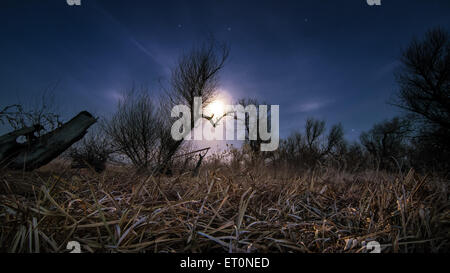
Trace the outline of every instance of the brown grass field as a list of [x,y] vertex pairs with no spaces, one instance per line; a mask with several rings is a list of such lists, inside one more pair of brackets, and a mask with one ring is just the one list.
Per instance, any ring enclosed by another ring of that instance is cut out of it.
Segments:
[[375,240],[381,243],[381,252],[448,252],[450,247],[449,236],[450,209],[448,196],[448,182],[429,176],[418,175],[412,170],[406,173],[393,175],[375,171],[356,174],[348,174],[328,169],[296,175],[283,169],[262,166],[236,170],[226,166],[205,166],[197,178],[188,173],[170,176],[152,176],[138,175],[124,167],[109,167],[102,175],[89,170],[72,170],[64,165],[53,163],[46,167],[29,173],[0,170],[0,252],[68,252],[67,243],[74,240],[80,243],[82,252],[185,252],[194,253],[213,252],[250,253],[286,252],[305,253],[355,253],[366,252],[365,243]]

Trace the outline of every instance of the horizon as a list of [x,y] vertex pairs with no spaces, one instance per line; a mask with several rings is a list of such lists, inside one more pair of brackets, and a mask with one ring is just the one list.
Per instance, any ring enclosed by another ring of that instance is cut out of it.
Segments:
[[126,6],[119,1],[82,1],[81,6],[69,6],[64,0],[35,2],[10,1],[0,5],[1,24],[0,33],[5,40],[0,46],[0,57],[3,63],[0,75],[3,90],[0,99],[4,105],[20,102],[27,102],[44,90],[52,89],[60,109],[64,109],[64,120],[84,109],[98,116],[107,116],[115,109],[120,93],[135,85],[146,86],[157,98],[161,93],[161,83],[168,79],[170,70],[180,55],[211,34],[219,41],[227,43],[231,46],[230,57],[222,71],[220,85],[221,93],[234,101],[243,97],[254,97],[263,102],[280,105],[280,136],[284,138],[294,131],[302,129],[307,116],[326,120],[328,127],[339,122],[343,123],[346,140],[354,141],[374,124],[402,113],[399,109],[386,104],[398,88],[393,75],[398,66],[401,50],[415,37],[421,37],[430,27],[450,25],[446,10],[450,3],[443,1],[410,1],[382,2],[382,6],[369,6],[365,0],[349,1],[283,1],[280,5],[267,1],[224,2],[196,1],[187,3],[182,1],[167,1],[160,3],[127,2]]

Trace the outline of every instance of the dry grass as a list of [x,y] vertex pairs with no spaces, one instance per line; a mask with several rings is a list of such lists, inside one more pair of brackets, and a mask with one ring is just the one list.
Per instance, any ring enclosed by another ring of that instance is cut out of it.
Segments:
[[134,175],[125,169],[110,169],[100,175],[90,171],[74,173],[61,167],[27,173],[1,171],[0,176],[0,252],[64,252],[68,241],[79,241],[83,252],[324,252],[365,252],[365,243],[372,240],[380,241],[383,252],[449,252],[449,208],[447,183],[430,177],[421,177],[411,170],[408,174],[395,176],[382,173],[344,174],[332,171],[316,173],[306,173],[300,176],[269,168],[258,168],[237,171],[224,166],[214,169],[210,167],[194,178],[188,173],[170,177],[150,177]]

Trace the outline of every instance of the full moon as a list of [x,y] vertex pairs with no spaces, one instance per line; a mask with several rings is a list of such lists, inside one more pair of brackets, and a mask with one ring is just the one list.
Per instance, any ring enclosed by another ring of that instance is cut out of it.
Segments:
[[224,103],[220,100],[216,100],[207,105],[208,106],[204,109],[207,111],[205,111],[208,116],[214,115],[214,119],[217,119],[221,117],[224,113]]

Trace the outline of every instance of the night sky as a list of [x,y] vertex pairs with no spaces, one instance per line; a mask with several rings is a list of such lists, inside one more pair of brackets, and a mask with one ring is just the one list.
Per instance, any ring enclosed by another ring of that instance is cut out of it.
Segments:
[[369,6],[364,0],[252,1],[200,1],[196,0],[170,1],[81,0],[82,6],[68,6],[65,0],[42,1],[2,0],[0,4],[0,106],[28,100],[46,89],[53,88],[56,98],[67,118],[85,109],[97,115],[105,115],[113,111],[120,93],[133,85],[146,85],[156,96],[160,91],[160,81],[167,79],[169,70],[180,55],[212,34],[217,40],[229,43],[231,48],[230,57],[221,75],[221,90],[234,99],[242,97],[255,97],[270,104],[280,104],[281,137],[296,129],[302,130],[305,118],[310,116],[327,119],[327,124],[342,122],[348,139],[356,139],[362,131],[370,128],[374,123],[396,115],[398,110],[386,103],[396,90],[394,74],[402,48],[406,47],[414,36],[421,37],[430,27],[441,26],[448,29],[450,25],[450,1],[383,1],[381,6]]

